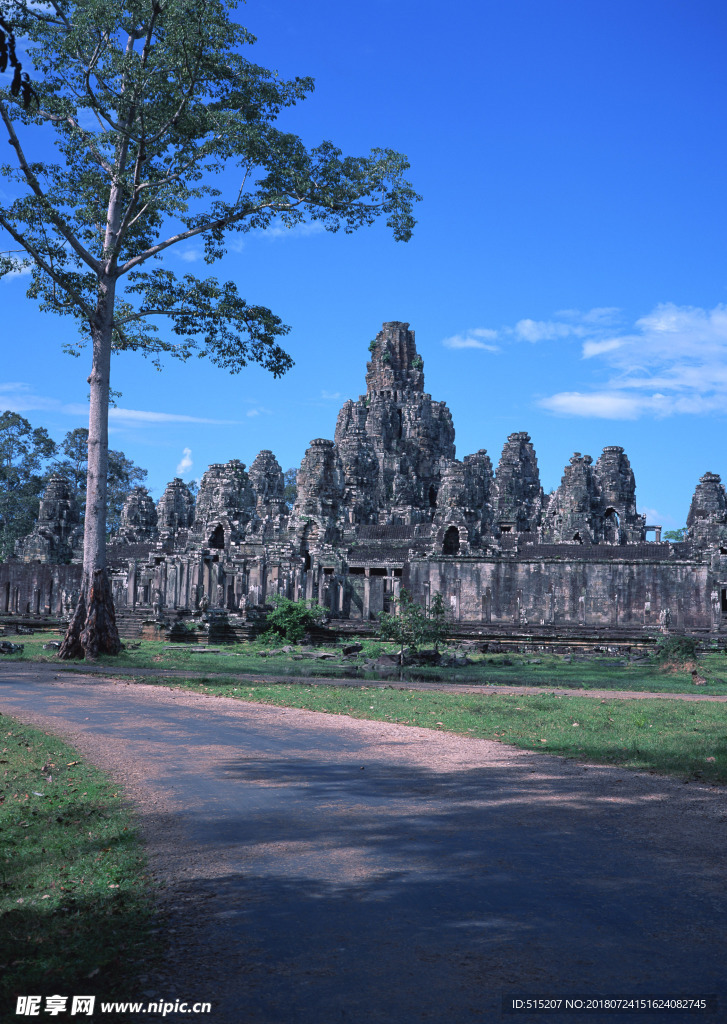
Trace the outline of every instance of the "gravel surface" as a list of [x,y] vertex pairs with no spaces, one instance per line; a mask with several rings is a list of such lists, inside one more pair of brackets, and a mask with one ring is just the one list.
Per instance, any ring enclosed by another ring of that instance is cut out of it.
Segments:
[[[181,691],[62,673],[57,681],[34,682],[31,669],[0,665],[0,710],[64,736],[121,782],[138,809],[168,931],[165,967],[143,978],[130,998],[212,1000],[215,1013],[199,1018],[221,1024],[385,1024],[499,1020],[501,993],[576,994],[720,994],[725,1020],[727,1001],[723,956],[727,910],[727,792],[723,789],[575,762],[431,730],[265,706]],[[550,1020],[614,1021],[614,1015],[547,1015]],[[662,1019],[693,1021],[702,1015],[671,1013]],[[543,1022],[542,1015],[517,1014],[514,1020]]]

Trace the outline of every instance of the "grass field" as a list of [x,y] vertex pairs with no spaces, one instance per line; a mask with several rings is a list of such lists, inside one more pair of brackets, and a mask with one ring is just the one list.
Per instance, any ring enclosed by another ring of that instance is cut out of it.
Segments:
[[150,928],[153,906],[140,843],[123,796],[102,772],[86,764],[79,753],[59,739],[0,715],[0,1006],[10,1020],[17,995],[71,993],[110,995],[123,990],[140,962],[152,953],[153,937]]
[[[604,689],[716,695],[727,695],[727,656],[721,652],[705,654],[699,661],[699,671],[707,680],[706,686],[695,687],[689,670],[663,667],[649,660],[625,663],[623,658],[601,657],[594,659],[566,661],[562,656],[547,654],[474,655],[475,664],[454,668],[409,667],[403,670],[403,680],[436,681],[477,685],[520,685],[582,689]],[[340,658],[340,647],[318,648],[338,656],[332,661],[293,660],[289,655],[265,656],[266,647],[256,642],[220,648],[220,654],[207,654],[192,650],[172,649],[162,641],[140,641],[128,646],[117,658],[99,658],[98,665],[128,669],[153,668],[187,671],[202,671],[207,674],[266,674],[296,678],[334,678],[351,672],[358,662]],[[3,660],[40,660],[52,663],[61,671],[77,668],[77,663],[59,662],[54,652],[43,650],[43,643],[58,638],[58,634],[38,633],[32,636],[5,638],[25,644],[23,654],[4,656]],[[395,646],[367,640],[363,655],[395,651]],[[377,679],[376,673],[358,670],[362,681]]]
[[[458,668],[405,670],[403,680],[427,680],[482,685],[482,692],[473,694],[404,690],[365,686],[376,677],[372,672],[346,687],[327,686],[324,680],[350,671],[352,663],[337,656],[333,661],[295,661],[289,655],[269,656],[260,644],[245,644],[222,649],[222,654],[204,654],[168,648],[163,642],[144,641],[126,649],[117,659],[99,659],[99,665],[127,670],[150,668],[195,672],[198,678],[137,676],[139,682],[173,685],[212,695],[223,694],[247,700],[457,732],[578,759],[650,771],[721,784],[727,782],[727,706],[719,703],[678,701],[654,698],[634,700],[577,696],[577,691],[592,690],[727,695],[727,658],[721,651],[700,656],[698,668],[708,685],[695,687],[688,667],[661,666],[650,659],[629,663],[622,658],[604,658],[568,661],[557,655],[480,655],[474,664]],[[78,669],[78,663],[63,663],[41,647],[47,636],[22,637],[25,647],[21,660],[49,660],[59,672]],[[498,695],[484,689],[489,684],[571,689],[574,695],[558,697],[550,693]],[[381,643],[367,641],[364,654],[375,655],[388,648]],[[290,678],[291,682],[267,683],[265,676]],[[306,685],[305,679],[315,677],[316,685]]]

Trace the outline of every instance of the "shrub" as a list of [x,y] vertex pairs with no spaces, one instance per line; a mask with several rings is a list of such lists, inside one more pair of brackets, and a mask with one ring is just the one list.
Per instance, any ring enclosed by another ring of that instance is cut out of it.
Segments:
[[393,641],[399,644],[401,648],[408,647],[415,653],[421,646],[431,644],[437,649],[444,640],[446,635],[445,607],[441,594],[435,594],[428,612],[416,603],[406,589],[402,588],[399,600],[399,614],[379,613],[379,639]]
[[261,639],[273,642],[282,639],[288,643],[295,643],[301,641],[309,630],[320,622],[326,614],[326,609],[314,603],[309,605],[304,601],[295,602],[280,595],[275,595],[270,602],[273,606],[272,610],[267,613],[265,620],[266,630]]
[[663,636],[658,640],[653,658],[657,663],[671,663],[682,664],[695,661],[699,645],[698,641],[693,637],[683,635]]

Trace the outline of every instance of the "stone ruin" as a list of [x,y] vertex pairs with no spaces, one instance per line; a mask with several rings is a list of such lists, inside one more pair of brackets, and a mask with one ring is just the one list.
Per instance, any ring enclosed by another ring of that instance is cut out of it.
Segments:
[[[408,323],[388,322],[370,345],[365,394],[343,403],[332,439],[313,439],[298,470],[296,500],[291,510],[285,503],[283,473],[272,451],[261,451],[248,470],[240,460],[211,465],[202,477],[196,502],[180,478],[173,479],[156,505],[144,487],[135,487],[125,503],[119,532],[108,547],[117,611],[146,609],[158,615],[193,616],[203,609],[242,620],[277,594],[320,602],[333,620],[372,621],[380,611],[393,608],[402,585],[424,606],[441,593],[455,629],[489,631],[518,629],[549,634],[575,629],[584,633],[650,631],[668,622],[674,630],[727,632],[727,496],[718,474],[705,473],[694,491],[684,542],[667,543],[636,509],[634,474],[623,448],[608,445],[596,461],[576,451],[553,494],[544,494],[531,437],[522,431],[509,434],[496,467],[484,448],[457,460],[451,411],[424,390],[424,365]],[[64,613],[78,581],[81,535],[77,506],[67,483],[55,475],[49,484],[34,531],[19,544],[15,559],[0,567],[0,612]]]

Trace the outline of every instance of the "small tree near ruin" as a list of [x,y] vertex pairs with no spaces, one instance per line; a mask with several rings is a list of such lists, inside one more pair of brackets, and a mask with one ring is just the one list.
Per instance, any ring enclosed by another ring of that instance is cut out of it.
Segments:
[[[25,265],[32,273],[28,294],[44,310],[75,318],[81,332],[75,352],[91,342],[88,482],[86,496],[83,587],[59,656],[79,657],[118,652],[120,647],[106,567],[106,532],[109,380],[111,352],[141,351],[157,363],[164,353],[183,360],[197,354],[234,373],[255,361],[278,377],[293,364],[278,342],[289,330],[270,309],[246,302],[232,281],[177,275],[159,262],[171,245],[203,237],[207,264],[223,256],[227,234],[317,220],[328,230],[351,232],[384,216],[397,241],[409,239],[413,225],[412,205],[418,198],[405,178],[407,158],[390,150],[374,150],[368,157],[346,157],[329,141],[309,150],[299,138],[275,127],[279,111],[304,99],[314,86],[309,77],[283,81],[242,54],[255,38],[230,18],[233,0],[52,0],[45,4],[17,0],[5,5],[17,37],[26,39],[37,105],[8,90],[0,91],[0,110],[14,164],[1,169],[11,198],[0,205],[0,225],[26,257],[0,257],[0,275]],[[35,153],[54,143],[54,157],[38,162]],[[170,335],[159,335],[155,317],[171,327]]]

